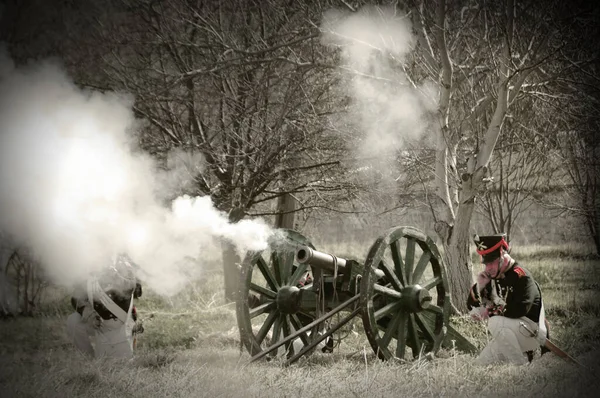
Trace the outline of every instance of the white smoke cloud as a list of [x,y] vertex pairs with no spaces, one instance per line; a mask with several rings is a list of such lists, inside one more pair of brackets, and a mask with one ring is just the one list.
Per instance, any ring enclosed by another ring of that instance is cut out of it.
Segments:
[[197,174],[201,173],[205,167],[206,162],[202,154],[185,150],[181,148],[173,148],[167,155],[165,167],[155,174],[157,190],[156,195],[160,198],[171,198],[174,192],[179,192],[188,190],[193,187]]
[[[364,135],[360,144],[355,146],[359,158],[365,159],[375,166],[384,167],[389,165],[386,159],[393,158],[397,151],[405,147],[407,140],[415,139],[421,136],[428,128],[428,119],[437,106],[437,88],[433,83],[427,82],[414,86],[402,68],[402,64],[414,45],[409,18],[390,7],[377,7],[369,6],[352,13],[346,11],[332,10],[325,14],[321,26],[322,40],[325,44],[339,47],[342,55],[342,67],[350,72],[351,82],[347,89],[355,107],[360,111],[350,114],[355,116],[354,123]],[[379,166],[376,160],[383,161]]]
[[219,239],[230,239],[240,251],[265,249],[271,230],[263,221],[245,221],[235,224],[228,223],[226,215],[216,210],[208,197],[179,197],[168,208],[162,207],[159,193],[190,181],[195,167],[202,167],[202,160],[185,153],[172,153],[168,162],[169,172],[158,172],[153,160],[135,148],[131,133],[139,126],[131,110],[133,98],[113,93],[101,93],[79,89],[56,63],[46,62],[16,69],[7,54],[0,48],[0,229],[20,243],[30,247],[43,264],[49,276],[67,286],[80,282],[89,274],[102,268],[117,251],[126,251],[141,268],[146,286],[159,293],[173,294],[193,277],[198,275],[204,261],[221,260]]

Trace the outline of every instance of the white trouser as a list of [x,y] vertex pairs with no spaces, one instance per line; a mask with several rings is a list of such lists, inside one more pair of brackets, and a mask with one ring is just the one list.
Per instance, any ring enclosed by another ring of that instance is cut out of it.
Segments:
[[130,358],[133,356],[133,340],[131,330],[125,322],[125,324],[117,319],[112,319],[108,320],[103,320],[101,326],[96,331],[96,344],[95,348],[97,357]]
[[92,358],[94,355],[94,349],[91,343],[91,338],[95,333],[94,329],[88,323],[84,322],[82,316],[77,312],[73,312],[67,319],[66,325],[67,327],[67,333],[78,350]]
[[67,319],[67,332],[77,349],[89,356],[120,358],[131,358],[133,355],[133,340],[131,330],[131,323],[124,323],[116,319],[102,320],[99,326],[94,326],[92,321],[88,321],[77,312],[73,312]]
[[492,339],[488,345],[484,348],[477,359],[477,362],[482,365],[486,365],[496,363],[510,363],[520,365],[528,362],[524,352],[536,350],[540,345],[541,341],[536,335],[532,336],[532,332],[545,335],[545,327],[538,332],[539,326],[527,317],[515,318],[509,318],[502,316],[492,316],[488,322],[488,329],[492,335]]

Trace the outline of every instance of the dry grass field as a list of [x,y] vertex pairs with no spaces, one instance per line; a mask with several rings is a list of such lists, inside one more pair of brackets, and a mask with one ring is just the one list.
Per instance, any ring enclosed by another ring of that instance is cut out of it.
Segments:
[[[139,339],[135,357],[132,361],[87,360],[73,349],[65,335],[64,324],[69,311],[68,292],[55,292],[48,296],[36,317],[0,320],[0,396],[5,397],[350,397],[503,397],[514,396],[523,397],[596,396],[600,386],[600,278],[598,274],[600,260],[575,254],[582,252],[566,246],[549,248],[539,247],[524,248],[513,254],[530,268],[542,285],[547,314],[551,324],[553,340],[583,363],[588,369],[578,368],[551,354],[536,357],[532,363],[523,367],[501,366],[483,368],[473,364],[473,356],[445,349],[433,360],[420,359],[405,363],[380,361],[374,355],[364,335],[360,318],[338,338],[342,338],[332,354],[314,354],[286,368],[276,361],[248,364],[249,354],[240,347],[234,305],[225,303],[221,295],[222,275],[218,269],[207,270],[204,279],[178,296],[167,300],[146,292],[137,305],[147,331]],[[466,318],[456,318],[453,323],[481,348],[487,340],[484,327]],[[350,248],[337,248],[349,252]]]

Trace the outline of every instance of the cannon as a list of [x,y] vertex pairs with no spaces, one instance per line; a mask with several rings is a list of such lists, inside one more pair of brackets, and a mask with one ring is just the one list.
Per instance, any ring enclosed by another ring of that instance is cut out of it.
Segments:
[[374,352],[381,360],[416,358],[424,355],[437,353],[441,347],[450,345],[467,352],[476,352],[476,347],[450,325],[451,304],[446,273],[440,254],[433,240],[414,227],[402,226],[389,229],[372,244],[364,263],[318,251],[306,237],[294,230],[280,230],[280,236],[272,241],[268,250],[248,253],[242,263],[240,284],[236,304],[236,313],[241,341],[251,355],[251,361],[285,355],[285,363],[290,364],[312,352],[333,334],[356,317],[361,317],[366,336]]

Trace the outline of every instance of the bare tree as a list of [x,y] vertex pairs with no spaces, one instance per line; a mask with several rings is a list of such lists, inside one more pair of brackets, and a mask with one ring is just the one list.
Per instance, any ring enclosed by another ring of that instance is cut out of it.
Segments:
[[574,102],[564,103],[561,109],[563,113],[557,119],[557,146],[563,166],[562,183],[562,195],[552,197],[546,197],[540,202],[545,206],[576,217],[581,220],[584,226],[583,230],[593,243],[596,253],[600,255],[600,144],[598,140],[598,133],[600,129],[600,85],[596,86],[591,85],[584,90],[589,91],[592,97],[584,101],[578,101],[574,98],[580,96],[581,90],[573,91],[567,97]]
[[[540,67],[549,64],[558,57],[560,49],[566,44],[562,39],[564,30],[575,20],[566,18],[556,23],[557,15],[569,15],[555,2],[542,9],[532,2],[520,2],[509,0],[498,2],[470,1],[460,7],[451,7],[441,0],[433,8],[427,8],[431,3],[419,2],[410,9],[419,44],[415,56],[420,67],[420,73],[438,82],[440,87],[438,124],[434,170],[432,184],[436,188],[432,206],[436,221],[436,231],[442,241],[453,301],[459,310],[465,310],[464,295],[472,281],[472,266],[469,254],[471,235],[470,224],[476,201],[484,191],[493,170],[500,170],[491,161],[502,131],[509,127],[516,128],[518,123],[522,124],[521,129],[532,129],[536,126],[530,122],[536,115],[523,113],[512,122],[509,111],[528,95],[524,88],[536,84],[542,85],[545,78],[540,72]],[[521,170],[531,178],[535,167],[524,156],[526,152],[520,151],[520,162],[527,161],[527,167]],[[514,195],[513,212],[520,199]]]
[[481,212],[489,223],[491,233],[497,233],[506,232],[510,238],[513,227],[519,220],[552,183],[558,167],[554,154],[554,145],[553,134],[548,134],[554,127],[551,122],[544,118],[531,118],[531,114],[537,111],[546,112],[536,105],[532,97],[528,96],[513,106],[513,112],[506,115],[503,138],[497,145],[493,156],[489,164],[489,182],[485,185],[485,189],[476,202],[477,209]]
[[8,308],[4,308],[5,304],[2,302],[3,312],[10,313],[15,310],[10,308],[15,306],[19,313],[25,315],[32,315],[42,296],[43,291],[49,284],[42,271],[41,264],[33,259],[30,252],[25,249],[15,249],[11,254],[3,270],[2,278],[4,285],[0,287],[8,290],[3,293],[14,292],[15,304],[7,303]]
[[[117,4],[118,14],[112,10],[99,24],[100,40],[106,48],[104,80],[107,88],[123,90],[136,95],[135,112],[151,124],[141,138],[142,146],[160,159],[175,147],[203,155],[204,163],[193,172],[194,184],[188,191],[174,194],[210,195],[217,208],[228,213],[231,222],[236,222],[247,215],[273,215],[279,211],[263,205],[282,196],[295,198],[298,204],[295,211],[317,207],[339,209],[357,185],[344,178],[343,145],[337,136],[328,130],[327,117],[334,112],[338,99],[330,89],[337,78],[323,62],[327,55],[320,46],[315,25],[310,19],[320,17],[320,12],[303,3],[280,4],[276,2],[245,1],[195,2],[176,0],[157,2],[134,0]],[[235,259],[230,250],[226,250],[226,292],[231,299],[237,277]]]
[[577,218],[582,221],[582,231],[593,243],[596,253],[600,254],[600,204],[599,200],[600,188],[600,145],[598,139],[600,128],[600,81],[598,65],[600,50],[597,38],[600,34],[600,29],[597,23],[600,13],[600,6],[575,1],[569,10],[563,13],[563,21],[573,21],[563,32],[563,45],[558,48],[559,55],[554,62],[543,65],[539,68],[539,82],[524,89],[543,100],[545,111],[540,113],[550,126],[548,138],[552,140],[555,153],[558,157],[560,171],[553,186],[553,194],[540,197],[538,202],[547,207]]

